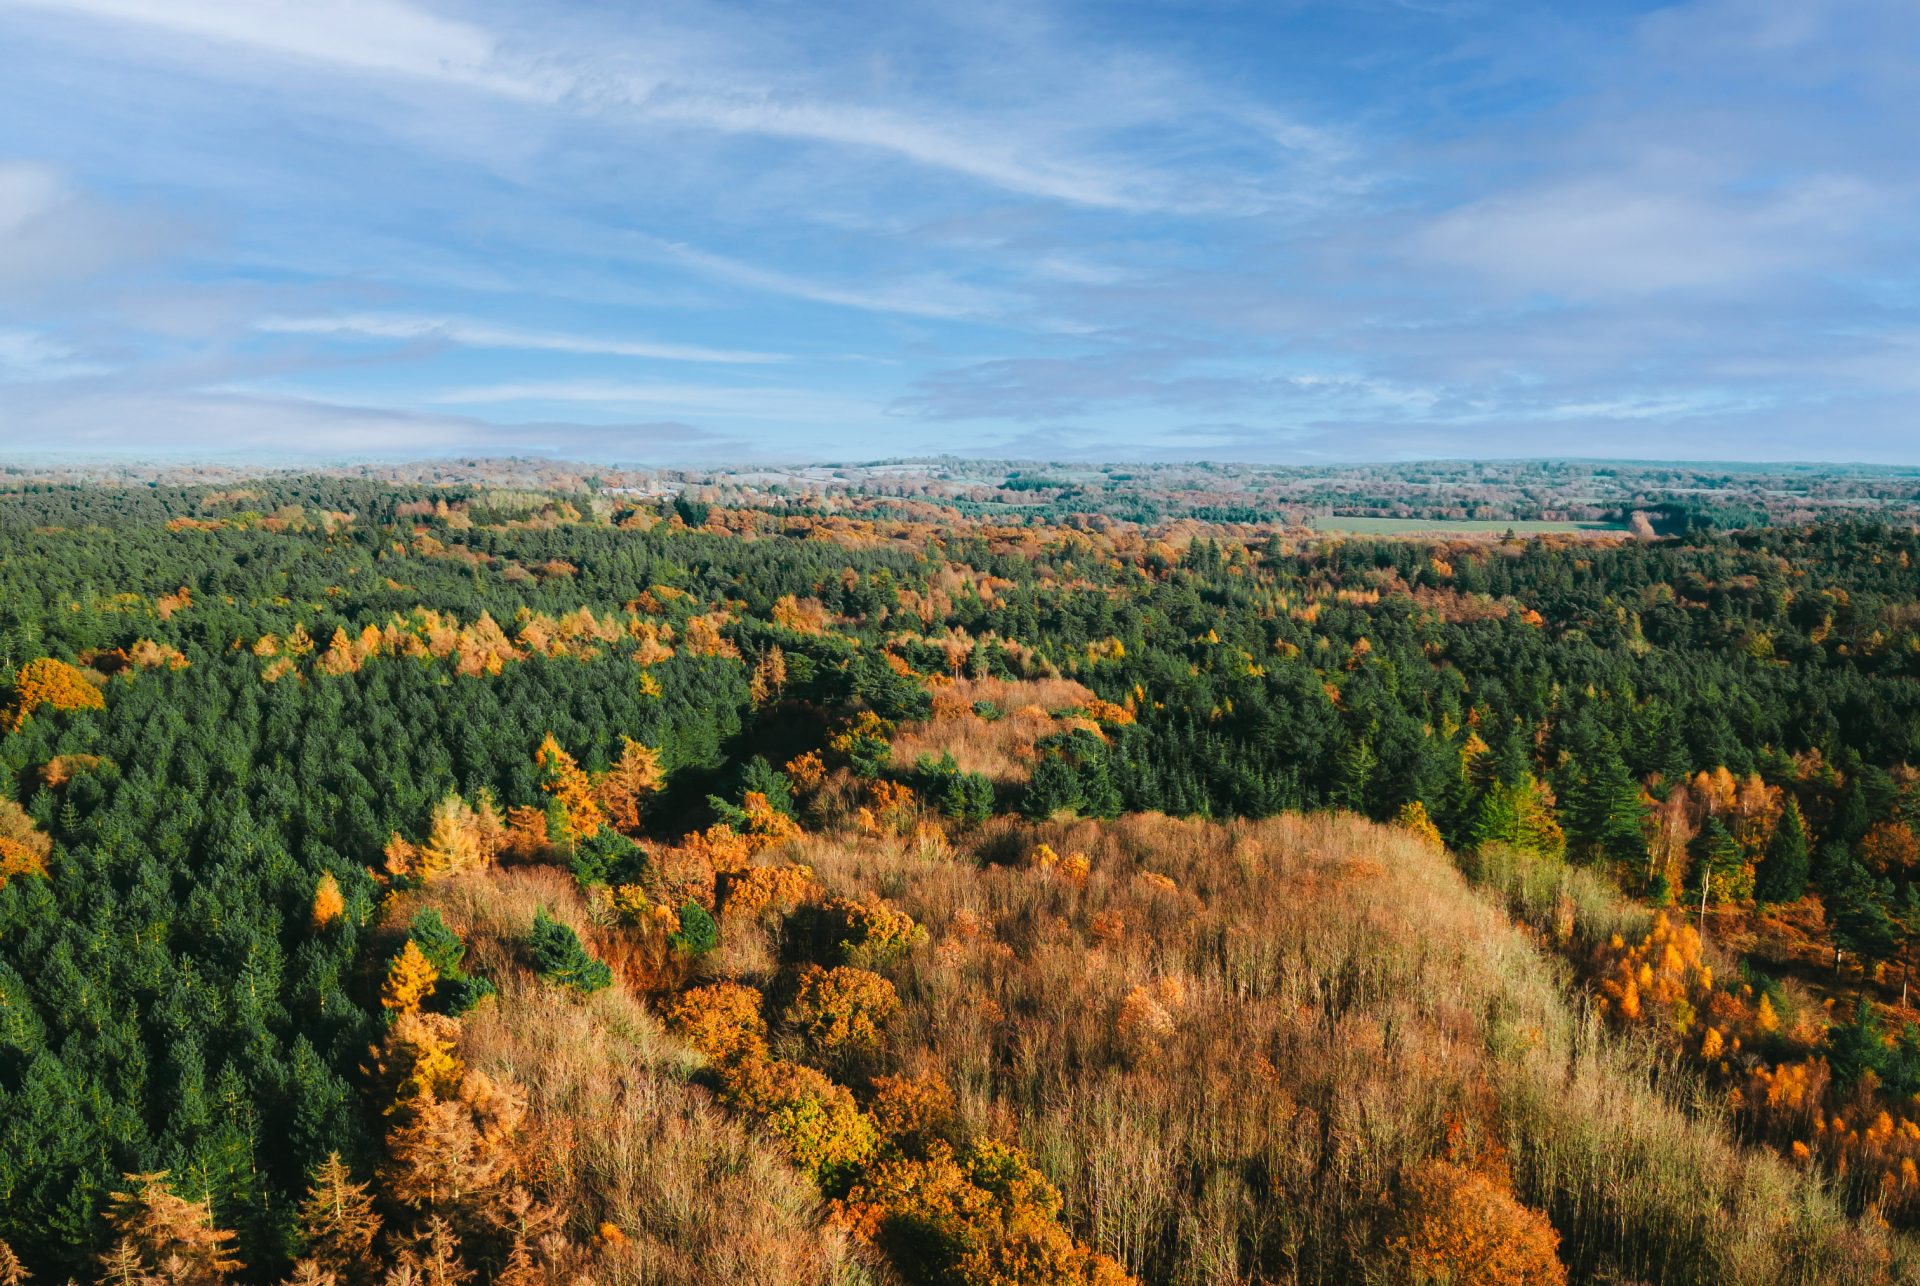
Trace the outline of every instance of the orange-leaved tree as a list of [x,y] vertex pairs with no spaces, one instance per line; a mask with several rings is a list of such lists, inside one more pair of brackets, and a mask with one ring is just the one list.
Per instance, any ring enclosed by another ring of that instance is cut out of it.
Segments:
[[7,720],[7,731],[18,731],[43,705],[58,710],[104,709],[104,697],[79,668],[53,658],[43,657],[28,661],[16,674],[14,708]]
[[587,839],[598,832],[604,823],[605,817],[598,802],[589,776],[549,732],[536,752],[540,788],[547,793],[557,806],[566,831],[564,839],[574,841]]
[[643,800],[659,790],[664,781],[664,774],[656,751],[630,738],[623,738],[622,753],[609,770],[595,783],[594,796],[609,823],[623,834],[633,834],[639,830]]
[[1404,1177],[1395,1207],[1398,1229],[1386,1247],[1411,1280],[1455,1283],[1459,1286],[1557,1286],[1567,1278],[1556,1253],[1559,1237],[1546,1216],[1519,1203],[1506,1183],[1479,1172],[1438,1159],[1418,1164]]
[[391,963],[381,991],[381,1003],[384,1008],[403,1014],[415,1012],[430,997],[439,978],[438,970],[410,937]]
[[129,1190],[110,1194],[113,1204],[107,1217],[117,1239],[115,1251],[108,1258],[158,1276],[138,1278],[190,1286],[216,1286],[244,1266],[234,1253],[235,1232],[216,1227],[208,1199],[192,1200],[176,1195],[169,1187],[167,1171],[125,1175]]

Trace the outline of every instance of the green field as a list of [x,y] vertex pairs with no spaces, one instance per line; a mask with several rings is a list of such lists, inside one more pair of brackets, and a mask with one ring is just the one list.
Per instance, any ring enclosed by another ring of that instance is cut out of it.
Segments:
[[1502,534],[1510,530],[1518,535],[1563,534],[1623,534],[1628,530],[1624,524],[1600,522],[1553,522],[1543,521],[1416,519],[1335,516],[1311,518],[1307,525],[1317,530],[1362,535],[1466,534]]

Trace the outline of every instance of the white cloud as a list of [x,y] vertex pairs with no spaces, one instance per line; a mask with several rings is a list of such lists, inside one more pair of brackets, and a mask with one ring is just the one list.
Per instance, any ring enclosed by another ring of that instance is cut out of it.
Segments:
[[63,457],[101,454],[150,457],[184,453],[198,458],[235,454],[282,460],[425,456],[471,453],[542,454],[601,460],[695,462],[739,457],[743,444],[686,424],[663,422],[587,425],[567,423],[493,423],[453,414],[425,414],[253,393],[107,389],[82,396],[25,400],[0,419],[0,447],[20,458],[31,452]]
[[166,228],[105,209],[76,195],[59,172],[40,164],[0,161],[0,309],[46,287],[96,274],[155,249],[167,236]]
[[1570,180],[1562,184],[1488,197],[1453,210],[1432,222],[1414,238],[1415,253],[1435,263],[1465,268],[1520,291],[1599,297],[1695,289],[1760,290],[1775,284],[1781,276],[1829,262],[1845,249],[1840,239],[1870,210],[1874,197],[1863,185],[1844,179],[1813,180],[1762,196],[1735,196],[1667,182],[1655,176],[1625,175]]
[[822,421],[839,423],[877,419],[875,407],[855,399],[822,394],[805,388],[749,388],[725,386],[629,382],[613,380],[560,380],[512,382],[447,390],[428,399],[440,405],[575,403],[610,409],[649,408],[660,411],[739,418],[761,418],[777,421]]
[[494,38],[481,27],[440,17],[401,0],[3,0],[8,3],[136,24],[301,61],[333,65],[354,70],[442,81],[518,98],[536,99],[553,96],[555,86],[498,65]]
[[980,318],[1004,306],[1005,300],[992,293],[941,277],[923,278],[902,285],[883,288],[843,287],[773,269],[760,267],[680,243],[652,241],[658,252],[711,278],[760,291],[861,310],[940,319]]
[[1018,193],[1093,206],[1129,210],[1151,209],[1156,203],[1126,190],[1122,179],[1079,162],[1061,162],[1029,154],[1003,140],[990,139],[978,130],[962,133],[878,109],[816,101],[782,101],[771,96],[720,92],[693,92],[655,88],[636,104],[650,117],[725,131],[855,146],[888,152],[919,164],[960,174]]
[[550,351],[717,364],[764,364],[788,361],[788,355],[651,341],[617,339],[495,325],[462,319],[386,314],[358,314],[332,317],[281,317],[264,319],[255,328],[265,332],[388,339],[440,341],[480,348]]
[[73,348],[39,331],[0,329],[0,381],[48,380],[101,372],[102,367],[80,359]]

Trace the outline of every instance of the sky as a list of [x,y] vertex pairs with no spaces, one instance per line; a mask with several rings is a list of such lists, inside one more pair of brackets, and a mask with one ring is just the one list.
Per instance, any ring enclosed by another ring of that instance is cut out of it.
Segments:
[[1286,463],[1541,456],[1920,463],[1920,8],[1918,0],[1701,0],[1669,5],[1519,0],[1112,0],[455,3],[451,0],[0,0],[0,459],[63,455],[319,459],[536,454],[634,466],[864,460],[939,453],[1062,460],[1227,459]]

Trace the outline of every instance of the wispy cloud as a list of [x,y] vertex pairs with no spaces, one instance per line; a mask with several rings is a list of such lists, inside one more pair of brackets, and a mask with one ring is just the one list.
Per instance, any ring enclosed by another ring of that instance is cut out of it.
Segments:
[[469,386],[436,392],[427,400],[444,405],[538,404],[575,403],[613,412],[642,408],[730,418],[745,417],[773,420],[828,422],[872,419],[876,408],[857,400],[798,387],[772,388],[656,383],[608,380],[549,380]]
[[747,365],[777,363],[790,360],[783,354],[596,336],[495,325],[456,318],[423,317],[392,314],[356,314],[318,317],[268,317],[256,324],[263,332],[394,340],[441,342],[480,348],[591,354],[685,362]]
[[529,424],[690,424],[729,442],[804,442],[839,456],[1044,441],[1067,425],[1085,450],[1227,454],[1710,453],[1750,431],[1757,449],[1861,457],[1914,452],[1920,409],[1920,156],[1911,145],[1911,86],[1920,76],[1920,10],[1904,0],[1674,0],[1642,15],[1554,5],[1207,5],[1202,18],[1171,0],[1093,9],[1047,0],[608,6],[565,0],[534,8],[468,0],[0,0],[0,431],[19,434],[240,436],[242,420],[338,442],[502,443]]
[[879,109],[818,101],[780,101],[769,96],[655,87],[636,104],[646,116],[727,131],[851,146],[890,153],[918,164],[970,177],[1012,192],[1099,207],[1136,211],[1154,208],[1161,203],[1130,189],[1123,176],[1104,172],[1083,161],[1035,155],[1011,139],[962,132]]
[[155,456],[177,454],[204,456],[243,454],[276,460],[411,457],[460,453],[545,454],[600,460],[709,463],[753,453],[749,443],[674,420],[624,421],[589,424],[535,421],[498,423],[452,414],[427,414],[299,398],[235,392],[128,392],[107,388],[77,397],[21,399],[0,420],[0,449],[19,459],[38,453]]
[[0,381],[61,379],[77,375],[98,373],[102,369],[98,364],[84,360],[73,348],[38,331],[0,329]]
[[989,317],[1007,304],[1004,296],[938,275],[870,287],[844,286],[781,270],[760,266],[683,243],[651,242],[661,256],[717,281],[790,298],[858,310],[946,320]]
[[444,18],[402,0],[326,0],[321,4],[296,0],[4,0],[9,4],[50,9],[97,19],[124,22],[302,62],[334,66],[354,71],[426,79],[531,100],[556,97],[563,86],[501,68],[494,36],[478,25]]

